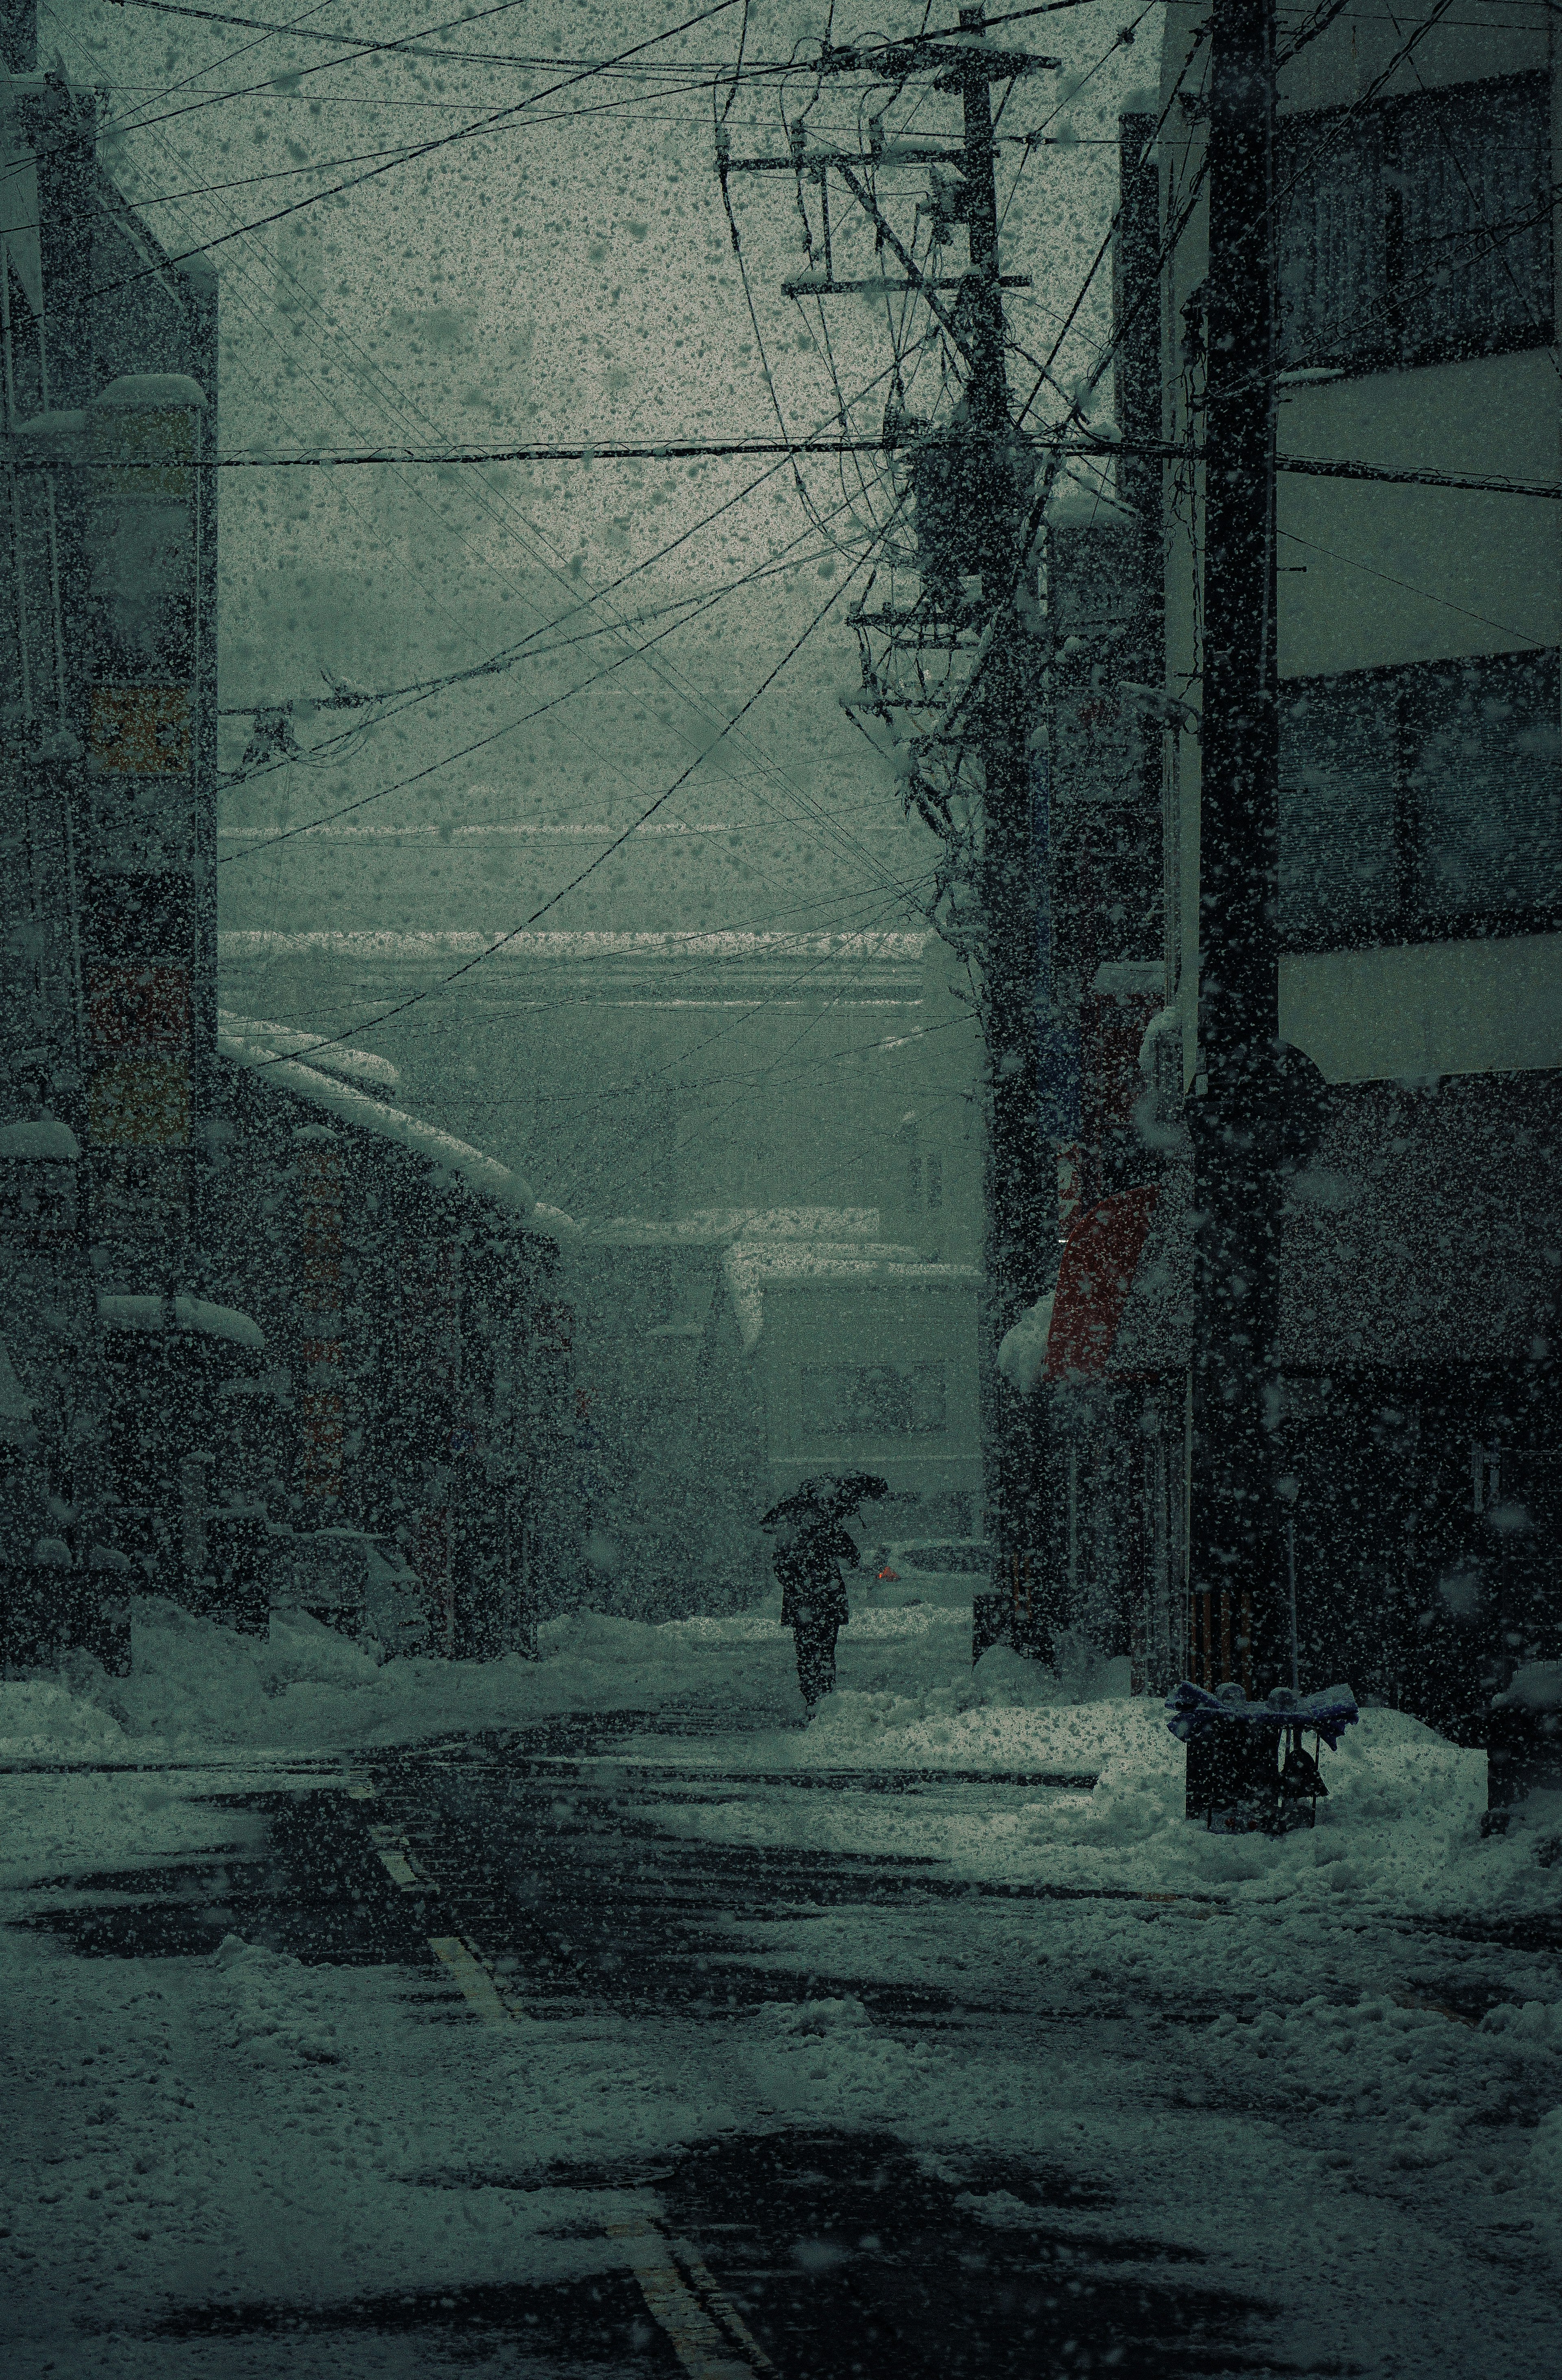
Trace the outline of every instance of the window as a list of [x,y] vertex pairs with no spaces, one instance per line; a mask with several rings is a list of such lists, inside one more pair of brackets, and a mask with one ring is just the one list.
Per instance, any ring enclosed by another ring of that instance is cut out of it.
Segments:
[[946,1426],[946,1366],[932,1362],[903,1366],[802,1366],[801,1374],[801,1417],[804,1435],[809,1438],[859,1437],[875,1439],[897,1435],[929,1435],[942,1432]]
[[1294,945],[1317,947],[1455,935],[1502,924],[1508,931],[1551,922],[1562,909],[1562,746],[1557,652],[1478,658],[1290,683],[1281,687],[1280,917],[1282,939]]
[[1286,366],[1382,370],[1517,349],[1551,341],[1554,324],[1548,92],[1544,76],[1519,76],[1419,93],[1369,111],[1313,111],[1280,119],[1275,175],[1282,198],[1279,246],[1281,348]]

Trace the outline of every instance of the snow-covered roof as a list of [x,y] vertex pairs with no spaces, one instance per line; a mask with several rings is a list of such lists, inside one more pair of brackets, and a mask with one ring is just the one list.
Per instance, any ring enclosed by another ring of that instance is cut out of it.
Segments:
[[260,1350],[264,1348],[264,1333],[253,1318],[241,1311],[180,1293],[168,1300],[161,1296],[103,1293],[97,1299],[100,1321],[110,1327],[157,1332],[166,1330],[171,1322],[178,1329]]
[[836,1288],[970,1288],[979,1284],[982,1277],[978,1267],[924,1259],[911,1245],[871,1241],[838,1242],[812,1239],[756,1241],[746,1238],[726,1247],[722,1262],[744,1353],[752,1353],[763,1336],[764,1291],[773,1287]]
[[531,1184],[509,1168],[442,1130],[389,1106],[346,1083],[331,1079],[313,1065],[306,1066],[262,1044],[219,1031],[217,1047],[223,1056],[336,1118],[340,1123],[372,1134],[422,1156],[494,1205],[529,1217],[539,1230],[550,1229],[547,1220],[539,1218]]
[[582,1242],[595,1246],[722,1246],[738,1239],[845,1242],[873,1238],[881,1226],[878,1208],[796,1207],[770,1208],[737,1208],[701,1210],[673,1219],[618,1217],[580,1220],[573,1227]]
[[400,1083],[399,1070],[391,1061],[376,1053],[328,1040],[320,1036],[267,1020],[250,1018],[218,1008],[219,1031],[239,1040],[262,1044],[269,1050],[287,1056],[305,1058],[321,1070],[363,1087],[395,1089]]
[[80,1149],[74,1135],[64,1122],[48,1116],[15,1122],[0,1127],[0,1158],[45,1161],[72,1161],[79,1159]]
[[578,929],[503,934],[481,929],[320,929],[284,932],[260,928],[226,929],[219,939],[224,958],[262,957],[281,949],[297,955],[312,952],[402,961],[480,954],[492,951],[500,962],[624,958],[686,960],[698,958],[787,960],[877,959],[904,963],[919,961],[930,935],[927,929],[881,929],[837,931],[796,931],[725,929],[682,932],[661,929]]
[[18,440],[48,440],[79,437],[84,432],[87,418],[83,409],[53,409],[39,413],[17,423],[12,435]]

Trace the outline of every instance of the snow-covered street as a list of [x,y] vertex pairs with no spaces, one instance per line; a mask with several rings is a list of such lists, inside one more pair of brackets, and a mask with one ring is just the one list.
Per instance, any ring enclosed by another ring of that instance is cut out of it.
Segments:
[[584,1614],[551,1627],[542,1663],[373,1665],[323,1630],[284,1633],[258,1654],[208,1624],[147,1606],[130,1680],[3,1685],[7,2102],[11,2140],[6,2368],[19,2374],[666,2371],[1546,2373],[1554,2369],[1562,2189],[1562,2035],[1553,1852],[1541,1818],[1482,1840],[1483,1765],[1399,1714],[1369,1709],[1332,1759],[1318,1829],[1274,1840],[1214,1837],[1181,1817],[1181,1754],[1157,1708],[1098,1672],[1047,1690],[1007,1650],[969,1670],[958,1612],[860,1613],[842,1637],[842,1691],[801,1730],[786,1634],[763,1613],[651,1628]]

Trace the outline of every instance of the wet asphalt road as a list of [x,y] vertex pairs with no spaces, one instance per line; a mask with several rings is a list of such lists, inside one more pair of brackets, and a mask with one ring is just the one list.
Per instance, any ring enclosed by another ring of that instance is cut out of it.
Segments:
[[[69,1898],[29,1920],[85,1958],[196,1958],[232,1932],[311,1964],[402,1966],[450,1987],[438,2001],[442,2022],[572,2023],[604,2009],[628,2022],[688,2028],[691,2054],[763,2004],[854,1998],[888,2036],[986,2042],[1118,2022],[1162,2039],[1214,2010],[1187,1995],[1121,1997],[1101,1972],[1054,1962],[1045,1980],[945,1974],[937,1950],[970,1902],[1048,1902],[1047,1924],[1067,1932],[1072,1904],[1142,1896],[972,1886],[931,1859],[689,1838],[687,1815],[792,1792],[991,1798],[1021,1781],[724,1777],[692,1763],[642,1767],[616,1756],[631,1719],[571,1723],[387,1756],[339,1781],[226,1797],[246,1820],[233,1845],[162,1869],[67,1877]],[[344,2301],[169,2301],[142,2336],[209,2345],[213,2373],[271,2336],[313,2340],[341,2373],[456,2369],[732,2379],[747,2371],[790,2380],[931,2375],[1254,2374],[1351,2368],[1275,2352],[1272,2306],[1225,2285],[1219,2257],[1153,2236],[1080,2173],[970,2154],[930,2162],[887,2127],[846,2128],[756,2108],[746,2128],[646,2163],[430,2174],[430,2187],[600,2192],[607,2232],[630,2192],[654,2211],[625,2247],[626,2269],[584,2281],[402,2290]],[[972,2202],[1004,2192],[1024,2219],[995,2229]],[[885,1955],[842,1964],[839,1946],[870,1941],[882,1927]],[[1434,1989],[1437,1955],[1409,1947]],[[934,1948],[910,1959],[894,1952],[907,1939]]]

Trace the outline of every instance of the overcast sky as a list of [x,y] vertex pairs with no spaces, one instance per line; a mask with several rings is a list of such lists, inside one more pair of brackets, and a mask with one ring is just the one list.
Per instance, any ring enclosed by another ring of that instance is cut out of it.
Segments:
[[[355,449],[390,440],[427,446],[763,436],[827,423],[837,403],[817,305],[788,302],[779,284],[806,267],[795,185],[786,174],[733,179],[750,288],[774,379],[767,387],[713,165],[711,74],[736,57],[742,7],[548,95],[585,63],[615,56],[691,12],[642,0],[471,9],[429,44],[482,54],[477,63],[360,54],[305,38],[311,30],[402,42],[445,22],[437,3],[250,0],[237,13],[294,23],[285,38],[97,0],[42,9],[42,56],[107,88],[107,161],[173,252],[213,239],[505,108],[506,121],[212,249],[222,284],[224,451]],[[658,821],[730,822],[748,841],[743,912],[786,907],[796,871],[828,855],[827,880],[860,917],[865,886],[916,882],[929,857],[835,699],[859,674],[846,616],[886,504],[874,460],[808,467],[809,516],[787,466],[739,461],[228,472],[222,482],[223,702],[284,699],[324,692],[323,669],[379,689],[481,659],[526,638],[556,649],[457,694],[414,704],[327,764],[274,771],[227,797],[228,827],[293,825],[357,802],[344,825],[624,825],[657,797],[771,671],[834,592],[841,598],[770,693],[698,768]],[[1115,191],[1115,115],[1128,91],[1155,79],[1160,10],[1098,1],[1016,27],[1007,39],[1067,61],[1071,100],[1044,74],[1015,89],[1001,131],[1049,127],[1078,144],[1001,151],[1006,270],[1034,276],[1009,308],[1014,336],[1043,354],[1103,231]],[[238,886],[263,868],[269,915],[297,923],[333,905],[344,845],[304,837],[225,870],[226,906],[250,922]],[[855,424],[873,428],[889,385],[892,335],[883,299],[837,298],[823,308],[841,391],[870,390]],[[784,154],[782,118],[805,105],[810,80],[763,73],[740,85],[726,119],[735,154]],[[827,11],[795,0],[760,0],[748,10],[746,56],[762,68],[818,41]],[[456,910],[407,922],[509,926],[496,892],[458,872],[439,897]],[[856,144],[861,85],[826,84],[809,115],[810,137]],[[922,7],[837,8],[834,34],[914,30]],[[641,659],[626,657],[672,616],[658,607],[748,580]],[[837,271],[873,272],[873,245],[836,190]],[[1104,327],[1106,275],[1057,369],[1081,370]],[[640,905],[681,902],[648,836]],[[573,897],[559,923],[612,922],[596,885]],[[953,130],[955,103],[921,94],[917,135]],[[726,892],[704,879],[689,922],[718,922]],[[925,350],[913,403],[936,387],[936,356]],[[926,168],[899,173],[903,202],[926,190]],[[576,864],[541,856],[531,891]],[[224,756],[236,762],[248,728],[234,721]],[[300,731],[306,743],[342,724],[322,717]],[[640,563],[617,593],[580,608]],[[572,688],[543,718],[511,724]]]

